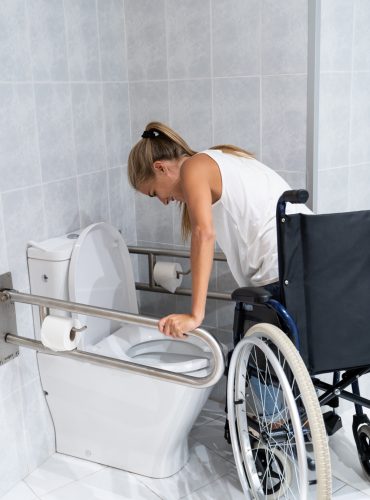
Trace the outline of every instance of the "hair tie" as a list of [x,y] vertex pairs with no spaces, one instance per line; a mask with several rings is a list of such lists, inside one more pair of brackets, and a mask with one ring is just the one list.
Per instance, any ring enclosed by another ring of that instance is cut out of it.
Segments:
[[141,137],[145,139],[150,138],[156,138],[159,134],[159,132],[153,129],[148,129],[150,130],[145,130],[141,136]]

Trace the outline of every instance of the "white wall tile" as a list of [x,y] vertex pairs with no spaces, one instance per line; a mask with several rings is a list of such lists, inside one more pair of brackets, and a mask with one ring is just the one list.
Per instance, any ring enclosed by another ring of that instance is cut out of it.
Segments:
[[109,208],[108,191],[107,172],[103,171],[78,177],[78,192],[80,207],[80,211],[81,227],[85,227],[90,224],[103,221],[109,222]]
[[306,76],[301,75],[289,75],[285,76],[267,77],[262,78],[262,161],[274,169],[279,170],[306,171],[306,112],[307,104],[306,100],[307,84]]
[[173,244],[173,212],[171,208],[171,204],[165,206],[156,198],[151,198],[138,192],[135,197],[136,211],[136,217],[138,222],[137,235],[138,240],[150,242],[159,242],[163,244]]
[[370,161],[370,89],[370,72],[359,73],[355,72],[352,76],[352,94],[350,144],[350,164],[367,163]]
[[349,210],[370,210],[370,163],[363,165],[350,166],[349,171]]
[[95,3],[90,0],[64,0],[66,24],[67,44],[67,48],[70,76],[71,81],[96,81],[100,80],[99,54],[99,43],[98,36],[97,15]]
[[283,2],[277,2],[273,0],[262,0],[261,29],[261,54],[262,74],[268,75],[275,74],[284,74],[307,73],[307,0],[286,0]]
[[36,81],[67,81],[69,78],[67,60],[64,9],[64,4],[58,0],[32,0],[27,3],[28,7],[31,51],[33,78]]
[[3,0],[0,4],[0,31],[1,35],[0,54],[0,81],[19,81],[32,79],[31,66],[30,50],[28,38],[26,0]]
[[354,4],[353,0],[326,0],[321,3],[320,49],[320,65],[321,71],[350,71],[352,58],[352,37],[353,15],[353,8]]
[[101,84],[71,84],[72,98],[73,123],[74,135],[74,140],[76,155],[77,173],[82,174],[99,170],[106,168],[106,157],[104,127],[103,114],[103,105],[102,88]]
[[98,18],[101,64],[101,74],[103,81],[127,81],[127,76],[126,45],[125,36],[123,0],[98,0]]
[[354,0],[354,26],[353,49],[353,71],[370,71],[370,32],[369,28],[370,22],[370,2],[367,0]]
[[127,35],[128,70],[129,80],[154,80],[167,78],[166,38],[165,15],[165,7],[164,0],[142,0],[139,2],[125,1],[125,19]]
[[318,171],[318,213],[335,213],[348,210],[348,196],[349,174],[349,167],[344,167],[342,168],[336,168]]
[[214,118],[214,144],[234,144],[243,148],[253,153],[258,157],[260,153],[259,143],[260,141],[260,85],[259,78],[252,77],[248,78],[228,78],[216,79],[214,82],[214,98],[213,102]]
[[122,166],[127,163],[127,158],[131,144],[129,114],[128,91],[128,83],[105,83],[103,86],[103,102],[104,108],[105,136],[107,160],[107,168]]
[[3,211],[5,232],[7,245],[9,269],[12,273],[14,287],[19,289],[28,288],[28,279],[26,265],[26,245],[29,240],[44,240],[46,235],[45,230],[43,200],[41,187],[35,187],[8,193],[4,193],[2,197],[3,203]]
[[71,93],[70,86],[66,84],[48,84],[35,84],[35,95],[36,103],[40,153],[42,172],[42,178],[43,182],[48,182],[76,175],[75,154],[73,138],[71,99]]
[[127,167],[108,169],[108,180],[110,211],[110,218],[111,224],[122,231],[122,237],[128,245],[136,242],[136,227],[135,204],[135,194],[133,188],[129,185],[127,175]]
[[205,80],[170,81],[169,85],[169,96],[170,124],[184,139],[193,150],[199,151],[207,148],[212,145],[212,98],[211,79]]
[[231,5],[228,0],[212,0],[212,33],[213,55],[213,76],[220,77],[243,76],[256,75],[260,73],[260,59],[259,55],[260,47],[260,1],[256,0],[234,0]]
[[2,207],[2,203],[1,194],[0,197],[0,274],[4,273],[8,271],[8,263],[6,247],[6,242],[3,222]]
[[67,233],[80,228],[79,206],[78,201],[77,182],[76,178],[64,180],[46,184],[43,186],[45,214],[46,222],[47,238],[61,236]]
[[166,1],[166,18],[168,61],[168,75],[170,79],[177,78],[211,77],[211,70],[210,5],[210,0],[204,0],[200,2],[197,0],[184,0],[180,2],[175,2],[171,1]]
[[130,83],[129,87],[132,143],[134,144],[139,141],[147,123],[151,121],[169,122],[169,109],[168,82],[140,82]]
[[319,107],[319,129],[318,133],[319,137],[319,164],[324,165],[328,168],[331,167],[348,165],[349,161],[349,141],[348,141],[350,126],[350,108],[351,86],[351,74],[347,73],[322,73],[320,80]]
[[37,139],[37,132],[35,116],[35,109],[32,86],[28,84],[8,85],[10,84],[0,84],[0,191],[10,190],[28,186],[40,182],[41,178]]

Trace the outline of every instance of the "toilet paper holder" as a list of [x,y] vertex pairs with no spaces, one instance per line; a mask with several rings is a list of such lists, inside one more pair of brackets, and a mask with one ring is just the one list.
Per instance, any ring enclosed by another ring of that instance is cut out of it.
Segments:
[[[153,274],[155,265],[157,261],[157,257],[172,257],[175,259],[190,259],[190,254],[189,250],[185,250],[158,248],[139,246],[128,246],[129,253],[133,255],[142,255],[147,257],[148,281],[146,282],[136,282],[135,286],[137,290],[161,293],[172,293],[164,288],[156,284]],[[227,293],[215,291],[208,291],[207,298],[227,301],[231,301],[231,293]],[[189,288],[178,287],[174,293],[175,295],[188,296],[192,296],[192,290]],[[223,252],[214,252],[213,260],[216,262],[226,262],[226,258]],[[179,278],[181,274],[186,275],[191,274],[191,268],[190,270],[183,272],[178,270],[177,278]]]
[[[158,320],[148,317],[120,311],[45,297],[16,291],[12,287],[11,273],[0,274],[0,366],[16,358],[19,354],[19,346],[30,348],[37,351],[57,356],[66,357],[103,366],[113,367],[128,372],[135,373],[187,386],[202,388],[213,386],[220,380],[224,373],[225,368],[223,351],[217,340],[208,332],[202,328],[198,328],[188,333],[189,336],[195,336],[207,344],[211,354],[211,370],[205,376],[199,377],[166,371],[152,366],[143,365],[120,359],[108,357],[75,349],[71,351],[53,351],[44,346],[41,341],[17,335],[15,303],[21,303],[38,306],[40,311],[40,320],[43,321],[48,314],[50,309],[56,309],[66,312],[98,317],[123,323],[135,324],[157,329]],[[85,326],[76,330],[87,330]]]
[[86,330],[88,326],[84,325],[82,327],[78,328],[74,326],[75,327],[72,327],[70,334],[70,339],[72,340],[76,339],[75,338],[76,333],[79,333]]

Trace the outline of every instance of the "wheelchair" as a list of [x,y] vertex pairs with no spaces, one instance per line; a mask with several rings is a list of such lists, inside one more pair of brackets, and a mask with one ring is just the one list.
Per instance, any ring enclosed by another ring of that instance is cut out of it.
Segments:
[[[318,215],[286,214],[287,203],[306,203],[309,193],[303,189],[283,193],[276,206],[279,276],[278,292],[273,295],[265,288],[244,287],[234,291],[232,297],[235,302],[234,327],[234,349],[229,358],[227,390],[227,419],[225,427],[225,437],[232,445],[239,478],[247,498],[262,499],[305,499],[309,494],[318,499],[331,499],[331,475],[328,437],[342,427],[341,418],[336,412],[341,398],[354,402],[355,411],[352,428],[359,458],[365,475],[370,479],[370,422],[362,407],[370,408],[370,401],[360,396],[359,378],[370,371],[370,211]],[[332,384],[322,381],[318,375],[332,374]],[[322,413],[324,404],[330,410]]]

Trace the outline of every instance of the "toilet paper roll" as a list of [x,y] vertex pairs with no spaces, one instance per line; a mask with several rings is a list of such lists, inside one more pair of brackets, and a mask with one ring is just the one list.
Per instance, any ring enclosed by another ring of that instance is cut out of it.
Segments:
[[156,283],[166,289],[172,293],[181,285],[182,281],[182,275],[178,276],[177,272],[182,272],[182,268],[179,263],[165,262],[157,262],[154,267],[153,274],[154,279]]
[[76,349],[80,340],[81,333],[72,331],[72,327],[81,328],[81,324],[77,319],[48,315],[43,322],[41,328],[41,342],[47,347],[54,351],[64,351]]

